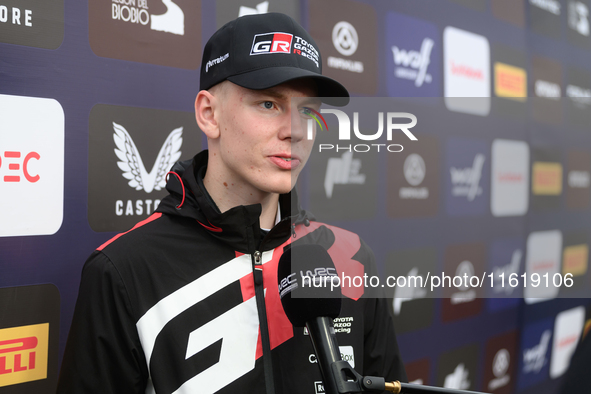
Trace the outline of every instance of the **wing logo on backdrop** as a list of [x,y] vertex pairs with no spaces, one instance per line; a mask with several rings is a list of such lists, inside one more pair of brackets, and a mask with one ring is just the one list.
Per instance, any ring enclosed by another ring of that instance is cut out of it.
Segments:
[[[93,231],[125,231],[134,226],[138,221],[146,218],[156,210],[161,201],[169,193],[166,189],[167,174],[175,162],[188,160],[201,148],[200,135],[193,113],[186,112],[97,104],[92,109],[89,117],[88,176],[88,221]],[[182,149],[187,146],[191,149]]]
[[366,176],[365,174],[359,174],[362,164],[360,159],[353,159],[353,152],[344,152],[341,158],[329,158],[326,171],[324,186],[327,198],[329,199],[332,197],[334,185],[345,185],[354,184],[361,185],[365,184]]
[[414,81],[415,87],[421,87],[425,83],[432,83],[432,75],[427,72],[430,63],[432,50],[434,46],[434,41],[430,38],[424,38],[419,51],[401,49],[397,46],[391,46],[395,66],[394,75],[398,78]]
[[148,0],[138,0],[137,7],[134,0],[133,2],[122,0],[113,0],[112,7],[112,19],[124,22],[145,25],[150,24],[150,29],[152,30],[175,34],[183,36],[185,32],[184,15],[183,10],[171,0],[162,0],[167,9],[164,14],[158,15],[149,14]]
[[116,146],[114,151],[120,161],[117,162],[118,167],[123,171],[123,177],[129,180],[129,186],[138,190],[143,190],[147,193],[164,188],[166,184],[166,174],[171,167],[181,156],[182,137],[183,127],[176,128],[169,134],[159,152],[157,158],[151,171],[147,172],[137,148],[131,137],[124,127],[114,122],[113,123],[114,132],[113,136]]
[[588,37],[590,34],[589,11],[589,7],[584,3],[580,1],[569,1],[568,8],[568,26],[573,30],[579,34]]
[[453,389],[465,390],[470,388],[469,371],[462,362],[456,366],[456,367],[452,373],[446,376],[443,387]]
[[255,8],[244,6],[240,6],[239,10],[239,14],[238,17],[249,15],[265,14],[268,12],[269,2],[270,1],[265,1],[256,5]]

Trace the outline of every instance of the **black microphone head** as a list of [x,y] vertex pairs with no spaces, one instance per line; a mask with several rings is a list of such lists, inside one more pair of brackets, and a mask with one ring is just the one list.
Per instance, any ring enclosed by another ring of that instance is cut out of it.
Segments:
[[286,250],[281,257],[278,264],[278,285],[282,306],[288,318],[294,327],[303,327],[308,322],[317,317],[326,317],[335,318],[340,314],[342,293],[338,276],[334,263],[325,248],[316,244],[305,244],[303,245],[292,245],[290,249]]

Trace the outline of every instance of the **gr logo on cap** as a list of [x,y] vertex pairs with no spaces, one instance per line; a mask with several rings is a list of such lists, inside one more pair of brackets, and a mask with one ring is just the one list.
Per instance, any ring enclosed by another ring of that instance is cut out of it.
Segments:
[[268,34],[261,34],[255,35],[253,44],[251,50],[250,55],[255,55],[267,53],[281,52],[284,53],[290,53],[293,36],[292,34],[284,33],[272,33]]
[[313,78],[318,86],[318,95],[327,103],[340,106],[348,104],[349,95],[345,87],[335,80],[322,75],[322,62],[318,47],[312,37],[291,17],[278,13],[268,13],[240,17],[226,24],[211,37],[204,48],[200,77],[200,90],[206,90],[223,81],[228,80],[242,87],[255,90],[267,89],[289,81],[305,78]]

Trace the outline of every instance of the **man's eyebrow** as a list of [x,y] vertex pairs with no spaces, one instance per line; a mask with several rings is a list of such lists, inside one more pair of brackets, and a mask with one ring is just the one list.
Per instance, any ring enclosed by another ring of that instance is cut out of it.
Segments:
[[270,88],[268,89],[262,90],[261,93],[266,94],[273,97],[281,99],[286,99],[287,97],[287,96],[279,91],[272,88]]
[[306,105],[316,105],[320,106],[322,103],[322,101],[317,97],[306,97],[308,98],[304,98],[304,100],[299,104]]
[[267,88],[269,89],[257,90],[251,90],[251,94],[254,95],[268,96],[279,99],[287,99],[286,95],[277,90],[272,88]]
[[[278,99],[283,100],[287,100],[290,98],[280,91],[276,89],[272,88],[261,90],[255,90],[256,94],[264,95],[272,97]],[[316,97],[303,96],[299,97],[291,97],[294,98],[303,98],[302,104],[321,104],[321,100]]]

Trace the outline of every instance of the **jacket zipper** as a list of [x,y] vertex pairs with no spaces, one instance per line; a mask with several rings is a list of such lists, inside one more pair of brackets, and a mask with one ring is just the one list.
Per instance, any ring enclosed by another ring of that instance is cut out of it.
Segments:
[[261,252],[259,251],[255,251],[253,255],[254,255],[255,263],[255,265],[261,265]]
[[264,370],[266,394],[275,394],[274,376],[272,363],[268,324],[264,295],[263,272],[261,254],[257,249],[252,255],[253,265],[253,275],[255,287],[255,294],[260,325],[262,345],[263,349],[263,366]]

